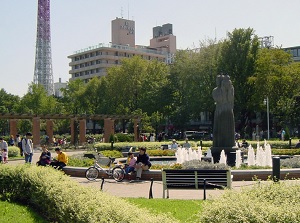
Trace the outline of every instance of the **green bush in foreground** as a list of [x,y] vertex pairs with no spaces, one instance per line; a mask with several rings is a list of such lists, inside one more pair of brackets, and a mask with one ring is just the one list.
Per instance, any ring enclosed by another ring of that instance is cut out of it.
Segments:
[[48,167],[40,167],[28,165],[11,166],[7,165],[0,165],[0,198],[13,201],[19,202],[30,205],[40,213],[46,215],[48,221],[61,223],[68,222],[76,223],[115,222],[176,222],[176,220],[164,215],[155,215],[144,209],[141,209],[119,198],[114,197],[93,188],[83,187],[69,178],[61,172]]
[[257,223],[291,223],[291,222],[295,223],[300,222],[300,186],[298,181],[287,181],[276,183],[270,181],[258,184],[252,188],[243,188],[242,191],[231,191],[229,190],[219,198],[205,204],[201,213],[200,222],[205,223],[210,223],[212,222],[217,223],[221,222],[232,223],[240,222]]

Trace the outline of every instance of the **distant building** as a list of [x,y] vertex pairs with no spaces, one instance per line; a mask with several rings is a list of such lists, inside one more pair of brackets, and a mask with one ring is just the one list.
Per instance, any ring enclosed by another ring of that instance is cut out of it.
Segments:
[[61,90],[62,88],[66,88],[67,87],[67,83],[63,83],[61,82],[61,78],[59,78],[59,82],[54,83],[54,95],[57,97],[63,97],[63,94]]
[[294,61],[296,62],[300,62],[300,46],[297,46],[293,47],[283,48],[283,50],[287,51],[285,52],[290,52],[292,56]]
[[[81,79],[86,83],[94,77],[99,77],[107,75],[106,69],[113,66],[120,65],[123,58],[129,58],[135,56],[139,56],[147,60],[156,60],[167,63],[172,63],[173,55],[176,51],[176,38],[172,33],[172,24],[166,24],[161,28],[161,32],[167,34],[164,36],[153,37],[150,41],[150,46],[135,45],[135,22],[131,20],[127,20],[122,18],[117,18],[112,21],[112,41],[108,44],[101,43],[97,45],[88,47],[78,51],[67,57],[72,60],[69,64],[71,68],[69,72],[71,76],[70,80]],[[159,30],[159,26],[152,29]]]
[[177,53],[176,52],[176,36],[173,35],[173,31],[172,24],[168,24],[170,23],[159,26],[157,26],[153,28],[153,37],[150,41],[150,46],[151,48],[162,49],[160,50],[173,54]]

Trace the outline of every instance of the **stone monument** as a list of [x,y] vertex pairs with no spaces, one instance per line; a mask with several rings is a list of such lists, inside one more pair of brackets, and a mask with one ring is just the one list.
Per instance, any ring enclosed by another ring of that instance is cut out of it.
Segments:
[[213,135],[213,145],[211,149],[212,155],[215,162],[219,162],[220,158],[221,151],[224,150],[227,157],[227,164],[231,166],[235,165],[235,153],[237,149],[235,142],[235,127],[233,110],[234,104],[234,89],[231,81],[229,75],[217,75],[216,81],[217,87],[213,89],[212,95],[216,105],[214,116]]

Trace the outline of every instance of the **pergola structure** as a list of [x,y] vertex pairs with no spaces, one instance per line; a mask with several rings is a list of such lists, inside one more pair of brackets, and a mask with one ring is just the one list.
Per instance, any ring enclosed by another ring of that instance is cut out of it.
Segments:
[[33,143],[35,147],[40,146],[40,120],[45,118],[46,122],[46,133],[51,141],[52,143],[53,135],[53,120],[60,119],[71,119],[71,142],[74,143],[75,141],[75,134],[76,134],[74,122],[77,121],[79,122],[79,144],[86,142],[86,120],[104,120],[104,138],[105,142],[109,142],[110,135],[115,133],[114,124],[115,120],[130,119],[134,119],[134,140],[138,142],[138,124],[140,120],[140,116],[128,115],[103,115],[99,114],[91,115],[86,114],[80,115],[56,114],[27,114],[5,113],[0,113],[0,119],[8,119],[10,126],[10,135],[16,136],[18,134],[17,125],[17,121],[20,119],[28,119],[32,120],[33,126],[32,130],[33,138]]

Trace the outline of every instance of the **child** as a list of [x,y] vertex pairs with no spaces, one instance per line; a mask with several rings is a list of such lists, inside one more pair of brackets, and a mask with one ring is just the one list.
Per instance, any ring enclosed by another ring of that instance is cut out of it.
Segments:
[[136,162],[136,160],[133,153],[132,152],[128,152],[128,156],[130,159],[128,163],[128,166],[126,166],[125,171],[125,173],[126,175],[131,172],[134,171]]
[[8,161],[8,154],[7,149],[3,149],[2,155],[3,159],[3,163],[7,163]]

